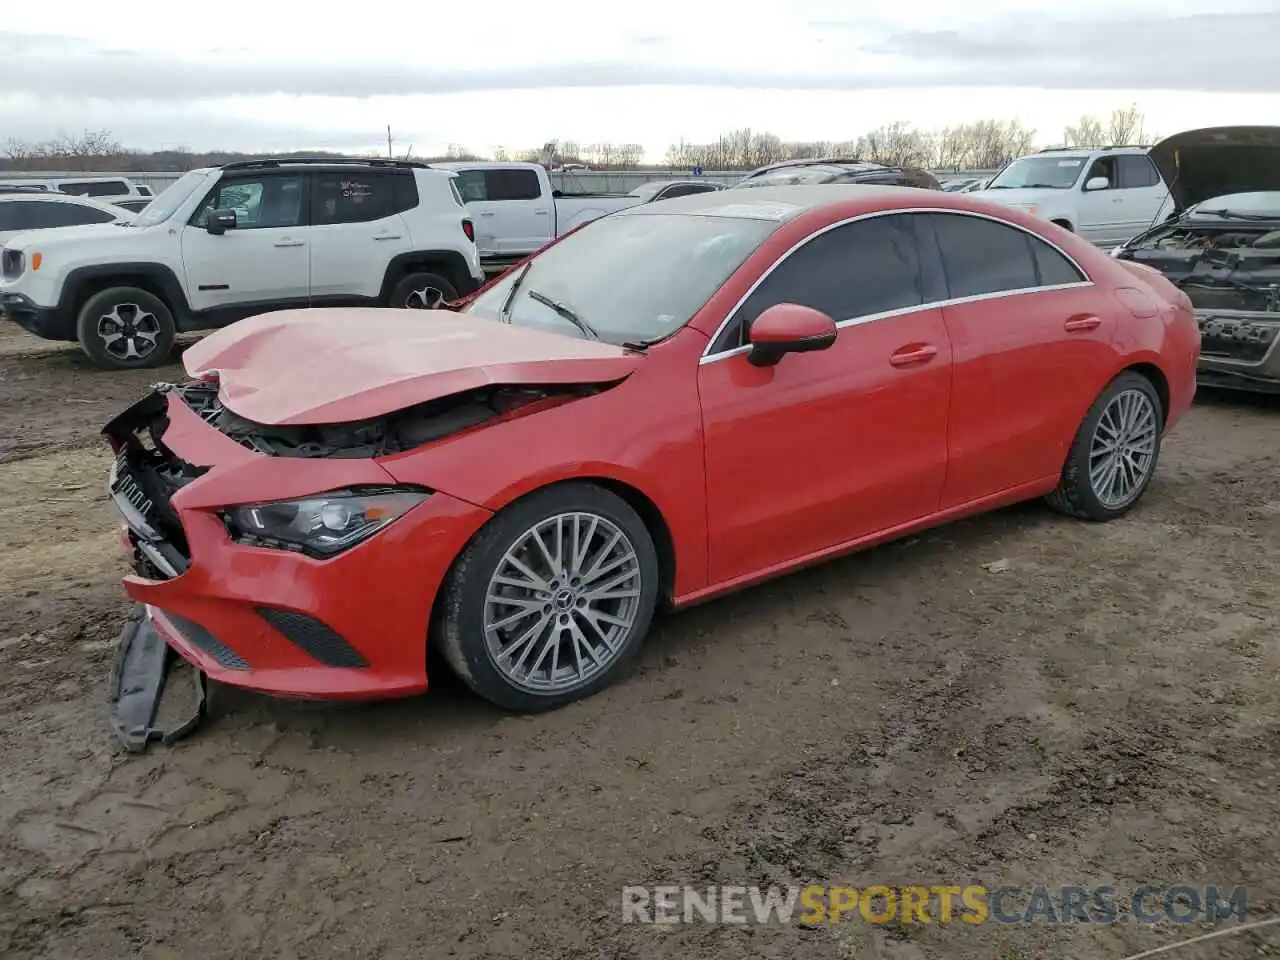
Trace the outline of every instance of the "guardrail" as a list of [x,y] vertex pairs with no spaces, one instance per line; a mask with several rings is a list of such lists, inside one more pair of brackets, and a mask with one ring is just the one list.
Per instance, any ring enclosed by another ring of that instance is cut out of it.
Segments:
[[[552,173],[551,178],[554,187],[566,193],[625,193],[648,182],[659,180],[693,178],[692,170],[686,169],[665,170],[595,170]],[[103,171],[0,171],[0,181],[19,179],[53,179],[121,176],[150,187],[156,194],[182,176],[182,172],[158,171],[111,172]],[[933,170],[934,175],[940,179],[953,179],[994,175],[995,170]],[[705,171],[700,175],[702,179],[733,184],[748,171],[733,171]]]

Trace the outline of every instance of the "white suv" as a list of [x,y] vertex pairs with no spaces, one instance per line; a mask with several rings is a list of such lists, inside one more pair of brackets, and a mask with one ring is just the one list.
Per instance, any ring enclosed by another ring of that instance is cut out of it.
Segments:
[[431,308],[477,289],[484,279],[474,241],[474,227],[449,172],[410,161],[281,159],[246,161],[188,172],[147,206],[131,224],[105,224],[19,234],[7,240],[0,254],[0,313],[45,339],[76,341],[101,368],[122,369],[157,366],[169,356],[176,333],[215,328],[253,314],[294,307],[361,305]]
[[1114,246],[1151,227],[1169,203],[1169,192],[1144,147],[1110,147],[1095,149],[1049,148],[1011,162],[982,190],[970,192],[970,196],[1017,208],[1054,222],[1100,246]]

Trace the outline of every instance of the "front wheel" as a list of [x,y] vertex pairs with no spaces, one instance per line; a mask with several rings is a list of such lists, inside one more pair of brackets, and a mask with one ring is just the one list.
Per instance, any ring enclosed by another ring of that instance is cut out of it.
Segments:
[[1115,378],[1097,398],[1086,415],[1073,441],[1057,488],[1048,498],[1049,505],[1060,512],[1088,520],[1108,521],[1127,513],[1141,498],[1153,477],[1160,453],[1164,418],[1163,406],[1157,392],[1149,379],[1135,372],[1124,372]]
[[165,363],[172,351],[177,330],[172,313],[164,302],[149,292],[136,287],[120,286],[103,290],[89,297],[77,316],[77,338],[83,350],[98,367],[111,370],[122,370],[154,367]]
[[459,556],[445,584],[436,629],[442,651],[449,665],[476,693],[499,706],[522,711],[543,711],[593,694],[613,681],[638,650],[651,623],[658,592],[659,565],[653,540],[639,515],[621,498],[595,485],[571,482],[531,494],[495,516]]
[[401,279],[392,290],[390,297],[390,306],[394,308],[421,309],[438,309],[443,303],[457,299],[457,292],[451,283],[440,274],[429,272],[415,272]]

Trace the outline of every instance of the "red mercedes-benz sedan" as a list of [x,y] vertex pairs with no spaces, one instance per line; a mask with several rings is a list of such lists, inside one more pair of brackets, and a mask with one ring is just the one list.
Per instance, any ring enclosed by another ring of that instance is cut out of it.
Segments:
[[1152,270],[1112,259],[1069,232],[1010,209],[939,191],[834,185],[706,193],[623,210],[563,238],[485,290],[460,312],[330,308],[264,314],[216,332],[185,353],[189,383],[161,386],[105,427],[116,456],[111,483],[136,571],[123,582],[149,629],[210,678],[274,695],[366,699],[425,691],[429,645],[480,695],[511,709],[540,710],[592,694],[615,678],[643,641],[656,608],[683,606],[840,554],[959,517],[1035,497],[1089,521],[1119,518],[1141,498],[1155,472],[1162,437],[1192,403],[1199,336],[1187,297]]

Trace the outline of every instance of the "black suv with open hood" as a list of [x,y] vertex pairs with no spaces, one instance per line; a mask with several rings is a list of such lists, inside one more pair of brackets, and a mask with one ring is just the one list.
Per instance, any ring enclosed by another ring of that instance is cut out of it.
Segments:
[[1205,385],[1280,394],[1280,127],[1250,126],[1200,129],[1177,134],[1151,148],[1150,156],[1168,185],[1174,208],[1168,219],[1113,249],[1112,256],[1153,267],[1183,290],[1194,305],[1202,336],[1198,381]]

